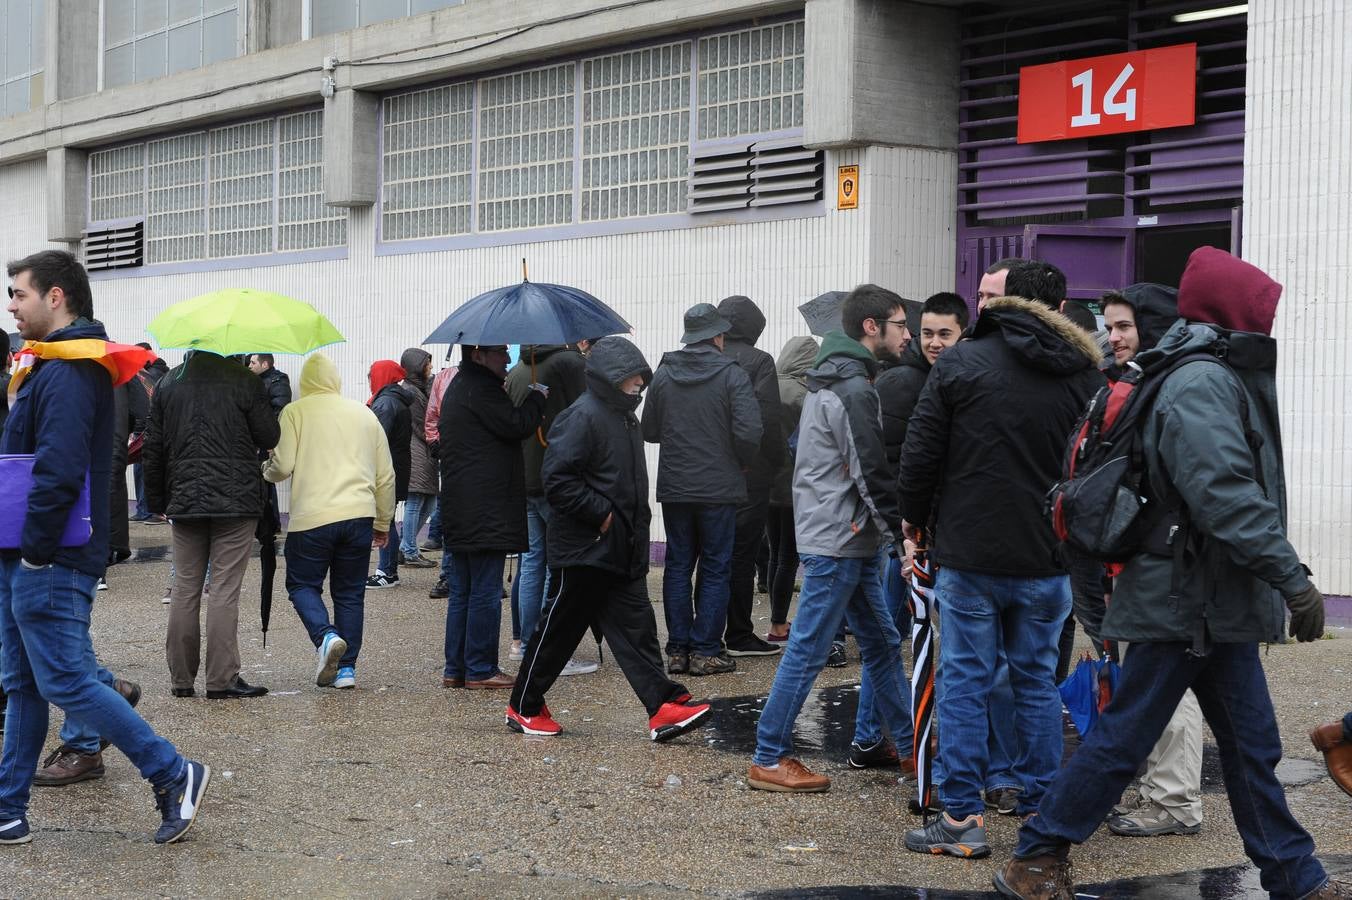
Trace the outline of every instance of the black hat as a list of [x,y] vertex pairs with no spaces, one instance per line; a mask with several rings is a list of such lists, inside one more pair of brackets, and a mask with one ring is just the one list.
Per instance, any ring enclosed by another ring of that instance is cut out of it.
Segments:
[[685,333],[681,339],[681,343],[687,345],[701,342],[725,333],[730,330],[731,325],[711,303],[700,303],[687,310],[684,316]]

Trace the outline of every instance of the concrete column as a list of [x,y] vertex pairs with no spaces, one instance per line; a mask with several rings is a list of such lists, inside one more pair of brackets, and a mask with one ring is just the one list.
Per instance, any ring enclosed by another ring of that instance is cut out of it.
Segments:
[[53,148],[46,152],[47,200],[47,239],[51,241],[70,242],[80,242],[86,222],[87,200],[87,170],[88,154],[84,151],[67,148]]
[[870,145],[905,146],[955,150],[958,132],[959,31],[957,10],[895,0],[807,0],[806,9],[805,144],[825,148]]
[[44,95],[47,104],[98,92],[99,39],[97,7],[91,15],[88,0],[47,0],[46,5]]
[[325,202],[330,205],[345,207],[369,206],[376,201],[379,175],[378,144],[378,96],[372,93],[342,89],[325,101],[323,124],[324,180]]

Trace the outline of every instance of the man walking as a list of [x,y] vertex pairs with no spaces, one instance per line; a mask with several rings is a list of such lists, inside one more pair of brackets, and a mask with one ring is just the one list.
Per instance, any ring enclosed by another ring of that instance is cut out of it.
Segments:
[[758,452],[746,473],[747,499],[737,507],[731,571],[730,596],[724,640],[729,656],[765,656],[781,653],[781,645],[764,640],[755,633],[752,617],[755,589],[757,556],[764,542],[769,510],[769,495],[774,476],[786,453],[785,437],[781,431],[779,387],[774,357],[754,346],[765,327],[766,319],[755,303],[745,296],[735,295],[721,300],[717,311],[732,325],[724,337],[723,352],[741,367],[751,380],[762,426]]
[[[49,702],[102,735],[125,754],[152,785],[162,821],[154,839],[159,844],[179,841],[193,824],[210,779],[210,767],[185,758],[136,714],[122,694],[98,679],[89,625],[96,584],[106,565],[114,383],[131,377],[140,359],[119,366],[102,326],[93,320],[92,296],[84,269],[69,252],[47,250],[8,264],[10,302],[8,307],[25,339],[42,343],[27,352],[10,385],[15,394],[0,444],[4,454],[32,455],[34,460],[20,547],[0,550],[0,675],[8,701],[7,725],[0,764],[0,844],[21,844],[31,840],[28,812],[31,782],[47,730]],[[62,534],[87,478],[91,534],[84,546],[62,546]]]
[[555,419],[542,464],[542,478],[553,515],[548,538],[552,593],[544,617],[529,639],[522,667],[506,712],[507,726],[524,734],[554,736],[563,730],[544,704],[545,696],[590,626],[601,630],[626,678],[647,712],[650,739],[665,742],[694,727],[709,713],[710,705],[691,703],[689,692],[664,674],[655,620],[647,589],[649,523],[648,484],[643,444],[634,412],[652,373],[637,346],[622,337],[606,337],[597,342],[586,362],[586,392]]
[[[886,462],[877,394],[872,385],[879,359],[895,360],[909,337],[900,296],[875,285],[860,285],[846,297],[842,312],[843,332],[828,332],[807,381],[808,392],[801,415],[793,481],[796,544],[806,572],[792,630],[757,728],[757,745],[747,779],[752,788],[785,792],[822,792],[830,789],[830,778],[812,772],[792,755],[793,725],[830,651],[832,641],[843,620],[849,623],[861,652],[864,679],[895,743],[905,746],[913,741],[913,726],[900,653],[901,639],[881,594],[878,566],[879,548],[899,539],[901,521],[895,475]],[[909,760],[901,764],[903,772],[915,772]]]
[[241,677],[238,638],[238,605],[240,588],[259,521],[268,498],[258,462],[259,451],[273,449],[280,435],[276,415],[260,378],[223,356],[195,350],[159,381],[154,394],[143,452],[148,501],[151,513],[167,515],[173,522],[174,581],[171,590],[166,649],[174,697],[192,697],[200,660],[200,609],[208,564],[212,575],[207,614],[206,688],[208,699],[253,698],[267,693],[266,687],[250,685]]
[[[711,304],[701,303],[684,313],[684,349],[664,353],[642,414],[643,439],[661,445],[656,495],[662,505],[667,541],[662,600],[668,631],[668,673],[702,676],[734,672],[736,663],[721,650],[726,622],[737,507],[747,499],[745,470],[754,463],[763,429],[750,378],[724,351],[724,335],[732,326]],[[691,579],[698,562],[701,581],[697,600],[692,601]]]
[[1220,749],[1227,795],[1246,852],[1259,870],[1261,887],[1273,897],[1321,900],[1352,896],[1352,884],[1331,881],[1314,854],[1314,841],[1293,817],[1274,769],[1283,751],[1258,645],[1278,640],[1289,609],[1291,636],[1304,643],[1324,637],[1324,602],[1286,534],[1285,490],[1275,386],[1277,347],[1270,335],[1281,288],[1257,268],[1214,248],[1202,247],[1191,255],[1178,292],[1178,321],[1155,348],[1135,358],[1146,377],[1161,377],[1160,389],[1143,417],[1140,441],[1145,477],[1141,487],[1155,516],[1148,531],[1168,538],[1147,539],[1118,575],[1103,626],[1105,638],[1132,642],[1113,701],[1021,829],[1014,855],[994,880],[1005,896],[1072,899],[1068,846],[1085,841],[1097,828],[1152,749],[1185,692],[1191,686]]
[[[356,688],[355,669],[363,638],[365,585],[372,547],[386,544],[395,506],[395,475],[384,431],[373,414],[358,402],[341,396],[341,382],[336,367],[323,353],[316,353],[306,360],[301,373],[301,399],[287,406],[280,417],[280,442],[262,469],[266,479],[273,484],[291,478],[290,520],[285,545],[287,591],[317,652],[316,685],[345,689]],[[322,601],[322,590],[326,575],[333,604],[332,621]]]
[[1045,493],[1058,478],[1066,440],[1089,398],[1104,383],[1096,368],[1101,355],[1090,337],[1055,310],[1065,295],[1065,276],[1048,263],[1028,262],[1010,269],[1006,289],[1022,294],[988,301],[967,340],[946,351],[933,366],[912,416],[901,455],[901,491],[908,538],[920,542],[920,529],[936,518],[931,558],[939,568],[935,593],[943,624],[936,702],[944,756],[944,782],[938,787],[945,812],[926,827],[906,834],[907,849],[972,857],[988,855],[982,789],[988,768],[988,699],[995,685],[1000,652],[1006,656],[1014,703],[1014,725],[1020,748],[1014,774],[1024,788],[1016,804],[1019,814],[1032,812],[1059,767],[1062,754],[1061,706],[1054,681],[1059,635],[1071,605],[1069,579],[1055,556],[1055,540],[1042,518]]
[[439,426],[442,504],[449,514],[443,519],[446,552],[452,555],[446,623],[443,686],[476,689],[511,689],[515,679],[498,668],[498,643],[501,620],[502,582],[506,555],[528,549],[522,440],[539,428],[549,391],[544,385],[534,383],[522,406],[514,406],[504,389],[509,356],[507,346],[462,346],[462,363],[443,400]]

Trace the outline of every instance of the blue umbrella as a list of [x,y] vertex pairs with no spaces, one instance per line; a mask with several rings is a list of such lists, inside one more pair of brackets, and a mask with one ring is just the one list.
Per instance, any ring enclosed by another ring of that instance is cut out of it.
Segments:
[[449,316],[423,343],[465,344],[469,345],[546,344],[558,345],[632,331],[631,326],[615,312],[591,294],[576,288],[544,283],[526,282],[486,292],[468,301]]

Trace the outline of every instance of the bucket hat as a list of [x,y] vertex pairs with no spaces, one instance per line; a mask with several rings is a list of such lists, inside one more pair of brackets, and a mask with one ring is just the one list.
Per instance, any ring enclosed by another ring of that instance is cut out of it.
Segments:
[[685,332],[680,341],[685,345],[695,344],[725,333],[731,329],[731,323],[721,315],[713,305],[708,303],[700,303],[690,308],[684,315],[684,324]]

